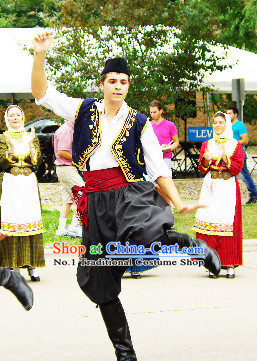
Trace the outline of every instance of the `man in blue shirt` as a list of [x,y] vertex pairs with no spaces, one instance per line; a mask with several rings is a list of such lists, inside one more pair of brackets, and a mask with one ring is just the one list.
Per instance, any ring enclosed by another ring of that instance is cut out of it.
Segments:
[[[245,145],[248,145],[248,138],[247,129],[244,123],[241,122],[238,118],[239,110],[235,107],[229,107],[227,110],[227,114],[230,116],[232,123],[233,136],[243,147],[245,150]],[[246,185],[249,192],[250,197],[246,204],[257,203],[257,192],[255,184],[248,171],[246,162],[247,156],[245,152],[245,159],[243,168],[240,174],[241,179],[242,178]]]

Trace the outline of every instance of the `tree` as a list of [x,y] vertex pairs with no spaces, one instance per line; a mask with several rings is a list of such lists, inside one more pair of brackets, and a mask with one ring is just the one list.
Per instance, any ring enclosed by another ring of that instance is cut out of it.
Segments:
[[[252,125],[256,125],[256,118],[257,100],[256,96],[253,94],[246,94],[246,98],[244,102],[243,119],[244,123],[250,124]],[[229,106],[237,106],[237,104],[233,101],[232,100],[232,95],[230,94],[222,94],[212,93],[211,95],[211,99],[213,107],[213,111],[216,112],[217,110],[218,109],[225,112]]]
[[[149,102],[155,98],[160,99],[166,105],[173,103],[179,98],[191,96],[191,92],[199,88],[205,72],[223,68],[219,63],[214,51],[207,45],[213,43],[212,20],[208,15],[202,2],[194,2],[190,8],[177,1],[138,0],[133,2],[126,0],[118,2],[111,0],[78,0],[75,4],[72,0],[68,0],[62,3],[58,34],[58,40],[48,62],[52,71],[52,76],[59,89],[72,96],[82,97],[99,95],[94,86],[99,82],[99,69],[103,68],[105,59],[115,56],[121,56],[128,60],[132,74],[131,88],[127,98],[128,104],[148,114],[149,109]],[[168,114],[172,116],[171,109]]]
[[[244,1],[240,0],[201,0],[214,21],[213,28],[214,33],[218,42],[257,53],[257,0],[248,0]],[[191,7],[193,2],[198,0],[189,1]]]
[[39,26],[40,27],[46,27],[54,17],[57,21],[57,15],[59,11],[59,1],[51,0],[0,0],[0,27],[27,28]]

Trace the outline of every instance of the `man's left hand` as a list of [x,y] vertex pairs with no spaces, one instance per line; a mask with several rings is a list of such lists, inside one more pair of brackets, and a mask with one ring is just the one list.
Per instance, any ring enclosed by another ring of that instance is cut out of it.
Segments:
[[198,202],[194,202],[189,204],[183,203],[183,204],[181,208],[179,209],[178,210],[179,213],[191,213],[195,211],[200,208],[204,208],[208,206],[201,204],[198,203]]

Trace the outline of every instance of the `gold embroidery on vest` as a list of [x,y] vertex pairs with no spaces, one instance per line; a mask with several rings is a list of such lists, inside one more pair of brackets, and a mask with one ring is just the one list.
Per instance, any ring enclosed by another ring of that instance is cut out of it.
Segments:
[[75,120],[76,122],[76,118],[77,119],[80,108],[84,100],[82,100],[79,105],[76,112]]
[[132,127],[136,117],[137,111],[129,107],[128,110],[128,114],[127,118],[123,121],[123,124],[120,131],[111,146],[111,151],[114,156],[116,160],[120,166],[125,177],[128,182],[138,182],[142,180],[142,178],[138,179],[137,180],[131,169],[131,167],[128,162],[123,153],[122,148],[122,143],[124,143],[129,135],[129,131],[131,127]]
[[140,165],[144,165],[145,163],[140,162],[140,147],[138,150],[137,157],[137,161]]
[[101,129],[101,115],[102,114],[97,111],[96,102],[101,102],[104,100],[99,100],[97,99],[93,104],[90,110],[94,113],[91,116],[91,120],[93,124],[89,124],[89,128],[92,129],[92,144],[87,147],[87,148],[82,154],[79,159],[78,163],[73,162],[73,164],[77,166],[79,169],[83,169],[86,163],[92,154],[98,149],[101,144],[102,140]]
[[142,136],[146,128],[146,127],[148,124],[150,120],[149,116],[148,118],[147,116],[147,120],[141,132],[141,136]]
[[[136,178],[131,169],[131,167],[124,155],[122,149],[122,145],[126,140],[130,133],[129,131],[132,127],[136,117],[137,111],[129,107],[128,110],[128,117],[124,120],[120,131],[111,146],[111,151],[122,170],[125,177],[128,182],[137,182],[142,181],[142,178],[138,179]],[[92,145],[89,145],[87,149],[83,153],[80,157],[78,163],[73,162],[79,169],[83,169],[87,161],[94,152],[98,149],[101,144],[102,140],[101,131],[101,113],[98,112],[96,106],[96,102],[101,102],[104,100],[96,100],[93,104],[90,110],[93,112],[91,116],[91,120],[94,124],[89,124],[89,128],[92,129]],[[142,131],[141,134],[142,135],[148,122],[148,119]],[[138,151],[138,155],[139,157],[140,148]],[[144,164],[138,161],[140,165]]]

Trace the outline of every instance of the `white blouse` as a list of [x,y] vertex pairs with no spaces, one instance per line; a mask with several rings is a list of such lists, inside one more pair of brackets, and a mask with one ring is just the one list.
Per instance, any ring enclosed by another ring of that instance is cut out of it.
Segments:
[[[97,103],[97,108],[101,115],[101,122],[102,142],[100,146],[93,154],[90,158],[90,171],[118,167],[119,165],[111,152],[111,145],[118,133],[123,123],[123,120],[128,116],[128,105],[124,100],[123,103],[117,114],[109,124],[104,113],[104,103]],[[146,165],[146,170],[151,182],[154,182],[159,176],[168,177],[172,177],[172,171],[167,166],[163,159],[163,154],[157,138],[153,130],[151,123],[148,123],[141,137],[141,141]],[[63,118],[74,122],[77,110],[80,103],[83,99],[69,97],[65,94],[58,92],[52,85],[48,85],[46,93],[41,99],[36,100],[36,104],[41,105],[53,111],[57,115]],[[87,170],[85,166],[83,170]]]

